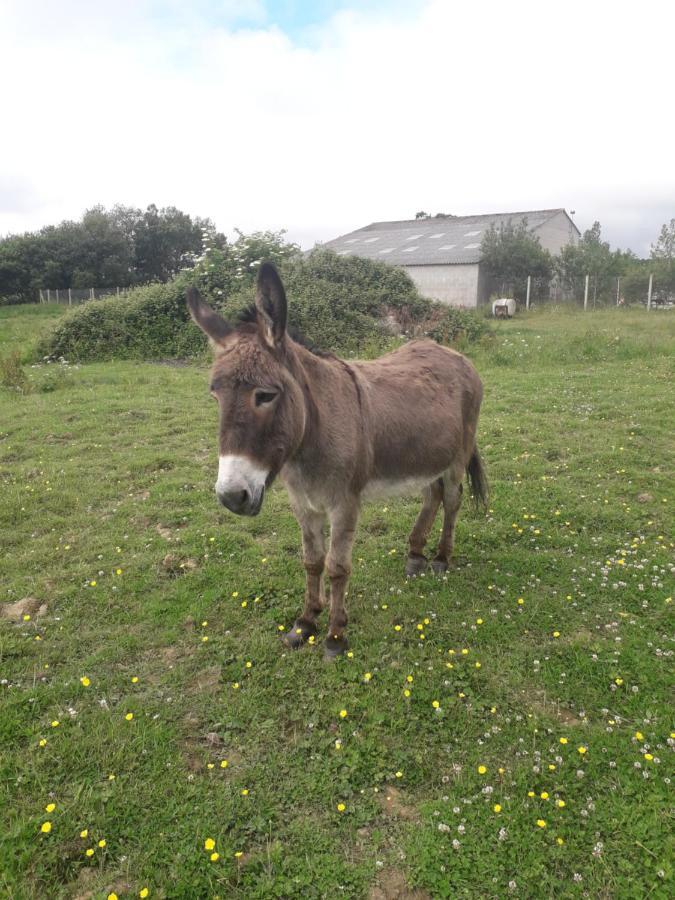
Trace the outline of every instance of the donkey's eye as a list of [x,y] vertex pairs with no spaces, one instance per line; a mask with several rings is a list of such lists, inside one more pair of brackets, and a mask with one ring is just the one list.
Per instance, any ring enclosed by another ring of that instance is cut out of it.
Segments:
[[255,393],[255,405],[258,407],[271,404],[275,400],[278,395],[278,392],[274,391],[257,390]]

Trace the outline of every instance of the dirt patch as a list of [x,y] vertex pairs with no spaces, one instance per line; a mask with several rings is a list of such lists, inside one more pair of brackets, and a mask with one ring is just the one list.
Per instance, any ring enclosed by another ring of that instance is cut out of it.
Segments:
[[169,528],[158,523],[155,528],[155,529],[160,536],[168,542],[172,542],[174,539],[172,532]]
[[410,821],[419,821],[420,817],[417,809],[413,806],[406,803],[405,798],[400,790],[392,786],[382,789],[379,797],[379,801],[382,808],[386,815],[404,819]]
[[385,869],[380,872],[377,883],[371,890],[368,896],[370,900],[432,900],[432,895],[421,889],[414,889],[409,887],[404,873],[397,869]]
[[186,573],[194,570],[198,567],[198,563],[196,559],[188,557],[181,557],[175,554],[169,553],[163,559],[161,565],[161,570],[172,577],[177,577]]
[[34,597],[27,597],[13,603],[4,603],[0,605],[0,618],[17,621],[21,621],[26,614],[38,618],[46,614],[48,608],[46,603]]
[[651,494],[647,492],[639,493],[637,497],[638,502],[643,503],[652,502],[654,498]]
[[156,686],[168,672],[174,668],[175,664],[188,653],[182,648],[175,645],[150,648],[143,653],[142,658],[147,664],[148,670],[142,680],[152,686]]
[[[90,900],[101,892],[97,890],[88,889],[88,885],[95,881],[99,874],[98,870],[83,867],[77,880],[73,886],[74,891],[73,896],[73,900]],[[107,896],[112,893],[122,896],[132,891],[132,885],[124,880],[118,880],[108,886],[103,890],[103,894]]]
[[197,693],[211,695],[217,693],[221,686],[221,666],[213,666],[198,673],[188,684],[188,689],[190,693]]
[[535,691],[535,698],[531,700],[529,704],[532,711],[542,716],[554,719],[563,724],[570,726],[582,725],[582,720],[556,700],[548,700],[543,691]]

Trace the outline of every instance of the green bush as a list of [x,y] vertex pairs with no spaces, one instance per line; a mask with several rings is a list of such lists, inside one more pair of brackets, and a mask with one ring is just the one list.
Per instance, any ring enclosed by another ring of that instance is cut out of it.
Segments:
[[[422,297],[405,271],[357,257],[341,257],[320,248],[303,257],[295,251],[274,253],[274,234],[258,236],[254,247],[278,263],[289,299],[289,328],[302,334],[310,345],[345,354],[376,353],[391,345],[393,337],[387,327],[387,318],[394,318],[408,336],[428,335],[449,343],[460,335],[472,340],[486,329],[485,323],[468,311],[451,309]],[[190,322],[184,296],[190,283],[199,287],[206,300],[218,308],[226,319],[232,320],[254,300],[257,260],[242,263],[217,249],[212,251],[193,269],[178,276],[172,282],[138,288],[124,296],[89,302],[66,315],[38,348],[39,355],[74,360],[105,360],[115,358],[140,358],[193,357],[203,355],[207,346],[204,335]]]
[[197,356],[206,349],[206,340],[199,330],[188,325],[189,316],[186,307],[185,296],[187,280],[182,276],[167,284],[159,284],[138,288],[123,296],[88,302],[65,315],[54,329],[38,346],[38,355],[71,360],[107,360],[115,358],[153,358]]

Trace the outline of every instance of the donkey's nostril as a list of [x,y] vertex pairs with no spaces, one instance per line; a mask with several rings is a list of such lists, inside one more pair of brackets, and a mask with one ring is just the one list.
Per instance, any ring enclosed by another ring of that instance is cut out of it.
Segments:
[[221,504],[234,513],[243,512],[248,505],[249,497],[249,491],[245,490],[230,492],[217,492],[218,499]]
[[242,491],[236,492],[231,495],[231,499],[232,505],[238,508],[242,508],[246,504],[248,500],[248,491],[243,489]]

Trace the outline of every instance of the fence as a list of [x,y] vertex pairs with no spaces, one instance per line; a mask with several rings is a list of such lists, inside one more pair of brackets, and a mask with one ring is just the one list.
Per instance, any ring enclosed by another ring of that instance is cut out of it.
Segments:
[[576,280],[574,285],[566,286],[557,278],[548,281],[528,276],[522,282],[514,283],[507,290],[492,289],[491,297],[513,297],[522,308],[528,309],[533,305],[553,303],[566,303],[581,306],[584,311],[601,307],[641,304],[648,309],[671,309],[675,304],[675,289],[671,280],[653,273],[645,272],[604,278],[600,286],[595,276],[588,274]]
[[58,303],[68,305],[76,305],[92,300],[101,299],[114,295],[120,295],[127,292],[131,289],[127,287],[111,287],[107,288],[92,288],[76,289],[72,288],[60,289],[39,289],[39,303]]

